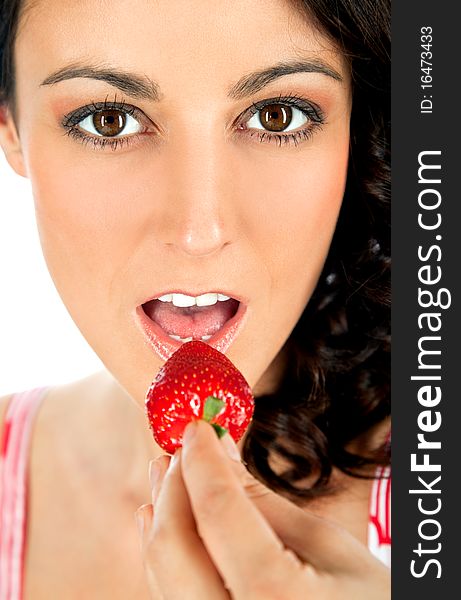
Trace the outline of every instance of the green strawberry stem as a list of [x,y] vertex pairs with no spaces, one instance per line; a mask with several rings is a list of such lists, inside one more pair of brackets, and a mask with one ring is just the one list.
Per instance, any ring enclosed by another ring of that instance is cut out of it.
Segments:
[[222,438],[228,431],[227,429],[223,427],[216,423],[212,423],[211,425],[216,432],[218,437],[218,438]]
[[213,427],[217,434],[218,438],[222,438],[227,432],[227,429],[216,423],[212,423],[212,420],[219,414],[226,405],[224,401],[213,396],[209,396],[205,402],[203,414],[203,420],[207,421]]

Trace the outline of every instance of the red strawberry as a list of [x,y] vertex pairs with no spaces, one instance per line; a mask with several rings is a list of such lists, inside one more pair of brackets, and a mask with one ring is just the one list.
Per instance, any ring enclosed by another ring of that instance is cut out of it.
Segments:
[[148,390],[146,398],[146,408],[148,419],[156,441],[166,452],[172,454],[182,445],[182,436],[184,429],[189,422],[198,419],[204,419],[210,422],[221,437],[228,430],[236,442],[241,439],[252,418],[254,407],[254,400],[250,387],[243,376],[226,356],[209,345],[201,341],[192,341],[183,344],[162,367]]

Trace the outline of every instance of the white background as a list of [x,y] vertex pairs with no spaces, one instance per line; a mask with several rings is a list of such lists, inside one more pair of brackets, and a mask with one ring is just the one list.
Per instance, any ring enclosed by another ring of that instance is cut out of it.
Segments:
[[35,223],[33,200],[29,181],[16,175],[9,166],[0,149],[0,395],[37,386],[64,383],[86,375],[101,368],[102,364],[88,345],[69,316],[56,291],[47,270],[41,251]]

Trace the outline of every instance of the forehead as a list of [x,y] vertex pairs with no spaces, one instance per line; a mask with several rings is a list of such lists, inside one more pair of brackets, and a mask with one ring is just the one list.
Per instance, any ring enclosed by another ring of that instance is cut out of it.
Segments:
[[186,80],[218,90],[255,66],[263,67],[287,58],[321,58],[345,76],[348,64],[328,38],[315,29],[306,12],[299,10],[294,2],[283,0],[170,0],[36,0],[27,4],[16,42],[16,66],[19,78],[23,69],[27,69],[28,77],[37,78],[37,86],[50,72],[68,64],[84,60],[136,71],[154,77],[167,94],[169,83],[176,92],[175,84]]

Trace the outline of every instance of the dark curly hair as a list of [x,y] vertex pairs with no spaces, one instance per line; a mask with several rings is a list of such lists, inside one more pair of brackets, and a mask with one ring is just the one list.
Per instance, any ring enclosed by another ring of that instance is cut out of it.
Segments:
[[[354,454],[346,449],[351,442],[385,419],[390,413],[390,55],[390,2],[386,0],[304,0],[297,3],[323,33],[327,33],[349,60],[352,75],[353,97],[349,169],[344,200],[330,250],[314,293],[285,345],[286,369],[276,393],[257,398],[254,420],[245,442],[244,458],[250,471],[272,488],[298,502],[333,491],[330,480],[333,465],[349,475],[371,478],[370,468],[390,462],[390,446],[386,443],[377,448],[370,448],[365,456]],[[274,468],[274,456],[286,466],[283,471]]]
[[[324,33],[329,36],[349,61],[352,76],[353,96],[349,169],[345,195],[331,247],[315,291],[284,347],[286,366],[276,393],[256,398],[255,415],[244,444],[244,458],[250,471],[272,488],[298,502],[333,490],[330,479],[333,466],[352,476],[369,477],[371,467],[389,462],[389,447],[369,448],[365,455],[357,455],[347,450],[348,445],[390,414],[390,167],[389,144],[390,116],[390,0],[293,0],[294,4]],[[14,115],[14,77],[13,46],[23,3],[19,0],[2,0],[0,4],[0,102],[10,104]],[[285,469],[274,468],[274,457],[282,459]]]

